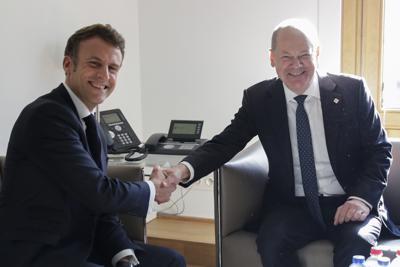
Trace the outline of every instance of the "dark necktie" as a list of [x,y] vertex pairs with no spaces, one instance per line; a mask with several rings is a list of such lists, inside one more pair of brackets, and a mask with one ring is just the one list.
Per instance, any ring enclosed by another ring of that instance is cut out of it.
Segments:
[[306,201],[311,214],[314,219],[325,229],[325,224],[322,216],[321,209],[319,203],[319,196],[317,179],[316,174],[314,157],[311,133],[309,122],[307,114],[304,108],[304,102],[307,96],[308,95],[300,95],[294,98],[297,102],[298,106],[296,110],[296,119],[297,139],[299,156],[302,180]]
[[92,157],[95,161],[99,168],[101,168],[101,142],[98,134],[97,127],[97,123],[92,113],[88,116],[83,118],[84,121],[86,125],[86,136],[89,146],[89,147]]

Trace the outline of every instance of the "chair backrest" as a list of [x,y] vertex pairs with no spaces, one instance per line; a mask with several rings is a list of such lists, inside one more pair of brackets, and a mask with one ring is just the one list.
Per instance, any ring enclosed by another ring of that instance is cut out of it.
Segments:
[[[216,214],[215,218],[225,218],[220,221],[221,225],[222,236],[225,236],[234,231],[242,228],[247,223],[258,216],[261,210],[262,198],[266,183],[268,180],[268,161],[262,146],[259,140],[239,153],[231,160],[216,171],[215,175],[220,177],[216,179],[215,192],[215,199],[219,199],[221,205],[215,209]],[[230,182],[225,182],[228,178]],[[229,205],[224,205],[224,203],[229,203]],[[238,198],[239,194],[242,197]],[[222,177],[226,178],[220,179]]]
[[389,140],[393,144],[392,151],[393,161],[389,173],[388,180],[388,184],[383,195],[384,197],[385,204],[388,210],[389,215],[392,220],[395,224],[400,225],[400,138],[393,138]]
[[[137,165],[131,164],[109,164],[108,169],[108,176],[112,178],[117,178],[124,181],[143,181],[144,177],[143,168]],[[129,214],[118,214],[130,238],[137,241],[146,242],[146,225],[145,218],[139,217]]]
[[243,150],[227,163],[214,172],[214,194],[215,226],[217,257],[217,266],[221,266],[222,262],[222,240],[232,232],[242,229],[250,221],[255,220],[259,215],[261,211],[261,207],[265,186],[268,180],[268,161],[264,151],[260,142],[258,141]]

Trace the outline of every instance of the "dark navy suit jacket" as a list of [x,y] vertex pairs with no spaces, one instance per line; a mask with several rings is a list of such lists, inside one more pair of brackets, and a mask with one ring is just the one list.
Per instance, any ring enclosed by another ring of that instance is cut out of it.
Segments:
[[[382,210],[382,194],[387,182],[387,175],[391,161],[391,145],[387,140],[372,99],[369,94],[364,79],[342,75],[324,74],[319,76],[319,83],[326,142],[330,161],[336,177],[348,196],[356,196],[366,200],[372,205],[375,211]],[[283,86],[280,79],[275,78],[258,83],[244,91],[242,105],[229,126],[211,140],[196,151],[184,159],[194,167],[195,175],[193,182],[207,174],[229,160],[238,152],[255,136],[259,137],[269,161],[269,182],[266,188],[265,201],[264,206],[274,205],[278,202],[293,201],[295,196],[292,152],[288,124],[286,102]]]
[[[92,252],[93,244],[106,262],[111,263],[111,258],[122,249],[137,247],[127,236],[121,225],[116,213],[128,212],[144,217],[147,213],[150,190],[145,182],[124,182],[106,177],[106,147],[103,139],[102,168],[98,167],[91,156],[81,121],[74,105],[65,87],[61,85],[50,93],[39,98],[25,108],[17,120],[11,134],[6,159],[4,181],[0,201],[0,240],[33,241],[50,246],[53,252],[58,250],[56,261],[64,266],[80,266]],[[24,257],[29,251],[16,251],[14,257]],[[15,252],[10,248],[10,254]]]

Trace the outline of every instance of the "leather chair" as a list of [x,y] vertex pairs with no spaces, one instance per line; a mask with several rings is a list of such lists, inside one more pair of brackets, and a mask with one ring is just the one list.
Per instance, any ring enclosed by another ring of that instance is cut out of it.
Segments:
[[[244,226],[259,215],[264,191],[268,178],[268,161],[260,142],[256,142],[236,155],[232,160],[220,168],[214,173],[215,179],[215,211],[216,233],[217,267],[240,267],[245,266],[262,267],[261,260],[256,247],[256,233],[245,230]],[[393,161],[389,176],[389,182],[384,194],[384,200],[391,218],[396,224],[400,224],[400,139],[392,139],[393,149]],[[302,267],[333,267],[333,247],[329,240],[318,240],[297,251],[299,256]],[[378,243],[385,251],[386,256],[393,257],[396,249],[400,249],[400,239],[383,239]]]
[[[108,176],[110,177],[117,178],[124,181],[144,181],[143,167],[133,164],[125,163],[127,164],[109,164],[108,169]],[[146,222],[144,217],[138,217],[133,215],[127,214],[118,214],[127,232],[129,237],[133,240],[145,243],[147,242],[146,237]]]

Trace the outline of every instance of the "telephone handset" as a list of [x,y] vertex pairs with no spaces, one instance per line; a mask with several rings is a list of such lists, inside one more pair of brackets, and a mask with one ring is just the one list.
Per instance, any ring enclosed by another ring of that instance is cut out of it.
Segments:
[[[105,133],[109,137],[108,152],[110,154],[129,153],[125,156],[125,160],[130,161],[135,161],[140,160],[146,157],[147,153],[145,148],[138,138],[126,119],[122,113],[120,109],[111,109],[113,110],[100,111],[100,123]],[[136,157],[131,157],[136,153],[140,155]]]
[[157,146],[161,143],[162,143],[166,142],[167,138],[167,135],[164,133],[154,133],[147,139],[145,143],[146,149],[150,151],[151,152],[156,150]]

